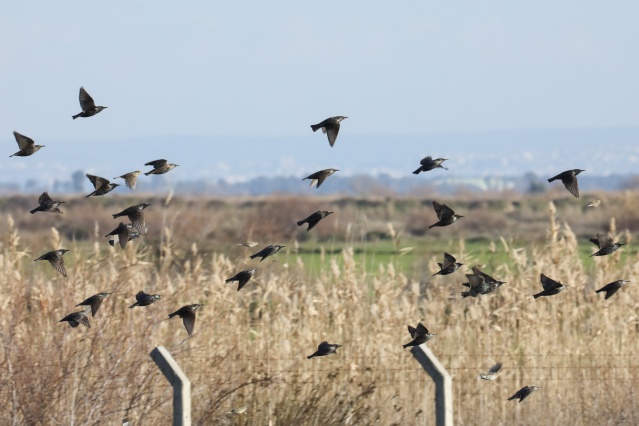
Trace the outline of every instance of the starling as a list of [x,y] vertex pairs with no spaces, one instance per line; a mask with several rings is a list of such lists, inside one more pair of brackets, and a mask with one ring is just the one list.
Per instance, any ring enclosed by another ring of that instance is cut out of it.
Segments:
[[148,294],[143,291],[141,291],[136,294],[136,302],[128,308],[132,308],[136,306],[146,306],[150,305],[159,300],[161,300],[161,296],[158,294]]
[[577,177],[578,174],[585,171],[580,169],[573,169],[571,170],[565,171],[547,180],[552,183],[554,180],[560,179],[568,191],[577,198],[579,198],[579,191]]
[[336,350],[340,347],[342,347],[342,345],[336,344],[331,344],[326,341],[324,341],[318,345],[318,348],[316,352],[311,355],[307,356],[307,360],[317,356],[325,356],[331,354],[337,354]]
[[412,326],[408,325],[408,331],[410,335],[413,340],[408,343],[403,345],[404,349],[410,346],[418,346],[430,340],[435,334],[429,332],[427,328],[420,322],[415,329]]
[[598,200],[594,200],[588,203],[587,207],[591,207],[595,208],[599,206],[601,204],[601,200],[597,199]]
[[71,117],[75,120],[75,119],[79,117],[90,117],[100,112],[104,109],[109,108],[102,106],[96,106],[93,99],[87,92],[83,87],[80,87],[79,96],[79,102],[82,109],[82,112]]
[[444,257],[443,263],[438,263],[439,266],[441,270],[432,275],[447,275],[451,274],[456,271],[459,267],[463,265],[463,263],[457,263],[455,257],[445,252]]
[[110,192],[118,186],[121,185],[114,183],[110,183],[110,181],[104,178],[90,174],[86,174],[87,178],[91,181],[95,189],[93,192],[86,196],[87,198],[93,196],[101,196],[106,194]]
[[614,252],[622,246],[626,244],[622,243],[614,243],[613,239],[610,235],[603,233],[598,233],[596,238],[591,238],[590,241],[599,247],[599,250],[590,256],[601,256],[608,255]]
[[317,211],[306,218],[302,220],[297,222],[297,226],[301,226],[305,223],[308,223],[308,226],[307,231],[309,231],[320,221],[327,216],[333,213],[334,212],[328,211]]
[[67,321],[71,327],[75,328],[80,324],[82,324],[89,328],[91,327],[87,316],[84,311],[78,311],[80,312],[75,312],[68,315],[63,318],[59,322]]
[[234,408],[226,414],[234,414],[234,415],[238,414],[242,414],[247,411],[248,406],[243,406],[235,408]]
[[107,296],[112,293],[106,292],[102,292],[88,298],[82,302],[75,306],[84,306],[89,307],[93,318],[97,312],[103,301]]
[[264,260],[265,258],[275,254],[283,248],[286,246],[276,245],[269,245],[257,253],[250,256],[251,260],[257,257],[261,257],[261,258],[260,262]]
[[166,173],[179,165],[173,164],[168,163],[166,159],[160,159],[149,162],[144,165],[148,166],[152,166],[153,168],[151,171],[144,173],[147,176],[151,174],[155,174],[157,175]]
[[541,273],[540,276],[540,280],[544,290],[532,296],[536,299],[542,296],[550,296],[555,295],[566,289],[567,286],[562,284],[561,283],[550,278]]
[[255,269],[245,270],[240,272],[231,278],[225,280],[226,284],[227,283],[235,281],[238,281],[238,286],[237,291],[241,290],[245,286],[255,273],[257,270],[257,268],[253,268]]
[[318,189],[324,181],[335,172],[339,171],[338,169],[334,169],[330,168],[316,172],[310,175],[303,179],[304,180],[311,179],[311,187],[316,183]]
[[323,133],[327,133],[328,140],[331,147],[333,146],[336,140],[340,127],[340,122],[349,117],[341,116],[335,116],[326,119],[323,121],[315,125],[310,125],[314,133],[319,129],[322,129]]
[[47,260],[53,267],[55,269],[65,277],[67,277],[67,275],[62,256],[70,250],[64,249],[61,249],[49,252],[34,260],[34,261],[43,260]]
[[193,335],[192,334],[196,316],[196,311],[203,306],[199,304],[193,304],[184,306],[175,312],[171,314],[169,314],[169,318],[172,318],[177,315],[181,318],[189,336]]
[[442,166],[442,163],[448,160],[443,158],[438,158],[433,160],[431,156],[427,156],[420,161],[421,166],[416,170],[412,173],[417,175],[421,172],[426,172],[432,170],[436,168],[443,168],[444,170],[448,170],[447,168]]
[[499,362],[492,367],[491,367],[489,371],[485,373],[479,375],[479,378],[483,380],[492,381],[496,380],[499,377],[501,368],[502,368],[502,363]]
[[429,227],[429,229],[437,226],[441,227],[450,225],[456,222],[460,218],[465,216],[455,214],[454,211],[444,204],[440,204],[433,200],[433,206],[436,212],[439,221]]
[[498,287],[486,281],[484,277],[479,275],[467,274],[466,276],[469,282],[462,284],[470,289],[469,290],[461,293],[462,299],[469,297],[477,297],[482,294],[488,294],[494,291]]
[[247,241],[242,243],[236,244],[239,246],[248,247],[246,248],[251,248],[256,246],[260,243],[252,241],[251,241]]
[[9,157],[18,156],[22,157],[25,156],[29,156],[33,154],[46,145],[35,145],[34,141],[30,138],[23,135],[15,131],[13,133],[19,147],[19,151]]
[[620,280],[609,283],[600,289],[595,291],[595,293],[606,292],[605,299],[606,300],[613,296],[621,287],[630,282],[629,280]]
[[63,201],[54,201],[48,194],[48,192],[43,192],[40,196],[38,201],[40,205],[29,212],[32,214],[39,211],[46,212],[58,213],[62,214],[63,212],[57,207],[61,204],[66,203]]
[[520,403],[527,398],[530,394],[539,389],[541,388],[537,386],[525,386],[508,399],[509,401],[515,399],[519,398],[519,403]]
[[114,178],[114,179],[123,178],[127,187],[133,190],[135,190],[137,182],[137,179],[138,175],[142,172],[138,171],[134,171]]
[[[127,243],[127,242],[139,237],[139,233],[132,230],[132,224],[125,224],[121,221],[117,228],[110,232],[105,237],[113,236],[117,235],[119,243],[122,249],[124,249]],[[112,247],[116,243],[114,238],[109,240],[109,243]]]
[[151,205],[147,203],[142,203],[137,205],[131,206],[119,213],[112,215],[114,219],[123,216],[127,216],[131,222],[133,227],[142,235],[146,235],[145,219],[144,218],[143,210]]

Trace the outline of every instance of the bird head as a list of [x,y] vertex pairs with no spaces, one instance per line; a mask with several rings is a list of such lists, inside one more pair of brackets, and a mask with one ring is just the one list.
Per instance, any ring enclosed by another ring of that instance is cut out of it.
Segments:
[[152,205],[148,203],[142,203],[138,205],[138,207],[141,211],[142,210]]
[[190,306],[193,311],[200,310],[198,309],[202,308],[203,304],[194,304]]
[[349,118],[345,116],[335,116],[334,118],[337,122],[341,122],[343,120]]
[[337,169],[328,169],[329,175],[331,175],[336,172],[341,170]]
[[111,294],[113,293],[110,292],[102,292],[98,294],[98,295],[102,297],[106,297]]
[[247,271],[247,272],[251,274],[251,275],[255,274],[255,273],[257,270],[257,268],[254,268]]
[[66,254],[65,253],[71,250],[66,249],[61,249],[58,251],[62,254]]
[[453,216],[457,219],[465,217],[462,215],[454,214]]
[[97,112],[99,112],[103,110],[109,108],[105,106],[97,106],[96,108]]
[[116,183],[112,183],[110,184],[112,188],[114,188],[119,186],[121,185]]
[[575,176],[581,173],[582,172],[586,171],[585,170],[579,169],[574,169],[573,171],[575,175]]

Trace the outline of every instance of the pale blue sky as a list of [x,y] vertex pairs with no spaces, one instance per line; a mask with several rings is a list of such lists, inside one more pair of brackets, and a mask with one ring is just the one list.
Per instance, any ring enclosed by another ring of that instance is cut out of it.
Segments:
[[[182,137],[253,137],[249,143],[216,144],[215,159],[230,164],[257,143],[254,137],[264,137],[277,146],[278,136],[330,149],[323,137],[310,131],[309,125],[332,115],[348,115],[334,149],[348,142],[348,135],[415,136],[511,129],[639,127],[639,54],[639,1],[547,1],[532,2],[472,1],[446,2],[436,1],[405,2],[243,2],[134,2],[130,1],[86,2],[7,2],[0,15],[0,139],[8,155],[15,152],[12,129],[30,136],[51,149],[88,153],[84,163],[96,170],[118,157],[106,152],[97,159],[98,150],[125,149],[141,163],[163,156],[162,146],[147,153],[123,145],[124,141],[139,138],[174,137],[179,144]],[[73,121],[70,116],[80,111],[76,94],[82,84],[106,111],[92,118]],[[173,162],[189,164],[190,152]],[[416,157],[432,152],[427,145]],[[110,146],[97,145],[96,141],[108,141]],[[373,144],[389,143],[376,138]]]

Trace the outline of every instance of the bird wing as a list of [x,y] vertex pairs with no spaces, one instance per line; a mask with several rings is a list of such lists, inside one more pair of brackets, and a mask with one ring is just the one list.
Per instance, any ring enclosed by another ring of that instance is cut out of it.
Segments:
[[92,297],[90,301],[92,315],[94,317],[102,303],[103,299],[103,297]]
[[416,335],[416,329],[413,327],[409,325],[408,326],[408,331],[411,337],[412,338],[414,339]]
[[110,181],[104,178],[97,176],[89,174],[86,174],[87,177],[91,182],[96,190],[98,190],[103,187],[109,185]]
[[339,122],[335,122],[330,124],[325,127],[329,143],[331,147],[333,146],[335,142],[339,132],[340,127],[340,123]]
[[127,215],[129,219],[132,223],[132,225],[141,235],[146,235],[146,231],[144,215],[141,210],[135,210]]
[[318,346],[318,352],[320,352],[320,354],[325,354],[328,352],[330,352],[331,346],[327,341],[322,341]]
[[487,274],[482,272],[479,268],[479,267],[476,266],[472,268],[474,275],[482,277],[486,282],[495,282],[496,280],[494,278]]
[[85,312],[79,312],[77,316],[74,319],[75,321],[80,323],[84,325],[89,328],[90,328],[90,324],[88,318],[84,313]]
[[577,176],[570,176],[564,177],[562,178],[562,182],[566,188],[571,194],[577,198],[579,198],[579,194],[578,181],[576,177]]
[[455,214],[454,211],[444,204],[442,204],[441,207],[440,212],[438,215],[438,219],[441,220],[445,219],[450,218]]
[[597,236],[598,241],[598,245],[600,249],[605,247],[608,246],[612,246],[613,244],[613,238],[608,234],[602,233],[598,233]]
[[428,334],[428,330],[420,321],[417,326],[415,331],[416,335],[416,337],[419,336],[425,336]]
[[488,373],[491,375],[498,373],[502,367],[502,363],[499,362],[492,367],[491,367]]
[[601,248],[599,243],[599,239],[597,238],[590,238],[589,241],[591,242],[600,248]]
[[540,276],[541,283],[543,287],[544,290],[547,291],[555,289],[559,287],[561,287],[562,284],[546,276],[542,273]]
[[51,197],[49,196],[47,192],[45,192],[41,194],[38,200],[39,204],[42,205],[53,203],[53,201]]
[[137,173],[133,172],[132,173],[128,173],[122,176],[122,177],[125,181],[126,186],[131,189],[134,190],[136,186],[137,180]]
[[81,107],[83,111],[86,111],[95,109],[95,103],[93,99],[83,87],[81,87],[79,93],[79,102]]
[[144,164],[147,166],[151,166],[155,168],[158,168],[167,165],[167,163],[168,163],[166,159],[158,159],[160,160],[154,160]]
[[467,274],[466,276],[469,282],[470,286],[470,288],[476,288],[484,285],[485,283],[485,279],[482,275],[477,275]]
[[316,177],[312,178],[317,180],[317,188],[319,188],[324,181],[325,181],[328,176],[328,172],[322,171],[321,171],[311,175]]
[[141,302],[145,299],[146,293],[143,291],[139,291],[136,295],[136,300],[137,302]]
[[183,319],[183,323],[186,329],[189,336],[191,336],[193,331],[195,320],[195,313],[189,310],[184,313],[180,315]]
[[118,228],[119,231],[117,235],[118,235],[119,243],[122,249],[124,249],[129,239],[130,233],[130,228],[121,222]]
[[30,138],[19,133],[14,131],[13,133],[18,145],[20,150],[22,151],[28,148],[32,148],[35,144],[33,140]]
[[450,266],[456,262],[456,258],[449,254],[445,252],[444,255],[444,260],[442,264],[441,265],[441,269],[445,269]]
[[57,257],[52,259],[48,259],[48,260],[53,267],[55,269],[65,277],[67,277],[66,269],[65,269],[63,260],[61,255]]
[[436,213],[439,220],[441,220],[441,214],[443,206],[443,205],[435,201],[432,201],[433,207]]

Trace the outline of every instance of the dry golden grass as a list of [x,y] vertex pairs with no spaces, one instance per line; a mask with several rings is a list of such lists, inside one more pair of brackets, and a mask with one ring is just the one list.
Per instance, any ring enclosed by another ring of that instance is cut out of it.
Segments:
[[[91,227],[84,244],[75,244],[54,228],[24,246],[12,216],[5,216],[0,257],[0,301],[3,310],[0,319],[0,424],[85,425],[117,424],[123,416],[137,417],[143,425],[170,424],[172,390],[148,355],[159,344],[170,350],[192,381],[193,420],[196,425],[228,424],[325,425],[357,424],[406,425],[434,422],[434,385],[402,344],[410,340],[405,326],[422,320],[437,336],[428,344],[453,376],[455,424],[639,424],[639,410],[636,405],[639,365],[635,360],[639,328],[638,259],[623,252],[582,263],[573,231],[557,215],[553,205],[546,212],[546,240],[519,248],[508,239],[494,240],[508,254],[510,262],[485,271],[507,282],[495,295],[460,300],[462,271],[446,277],[429,278],[437,269],[438,258],[423,259],[420,273],[408,277],[392,263],[380,263],[373,274],[356,261],[351,247],[336,256],[317,254],[322,271],[310,278],[302,258],[287,251],[261,262],[248,260],[249,249],[234,248],[231,254],[203,253],[178,228],[179,208],[172,205],[161,208],[163,221],[155,220],[155,237],[136,241],[124,250],[109,247],[103,235],[113,227]],[[86,297],[102,291],[113,291],[87,329],[57,322]],[[168,320],[167,314],[189,303],[204,303],[190,339],[178,318]],[[72,249],[64,256],[70,278],[64,279],[46,263],[31,261],[42,253],[55,248]],[[531,295],[540,290],[540,272],[572,286],[557,296],[533,300]],[[241,292],[223,280],[248,267],[259,267],[255,278]],[[162,294],[162,300],[148,307],[127,309],[138,290]],[[606,302],[594,289],[621,278],[633,281]],[[336,355],[306,360],[323,339],[344,345]],[[477,375],[498,361],[504,364],[502,376],[494,383],[477,381]],[[505,400],[524,385],[537,385],[543,388],[521,404]],[[487,261],[466,253],[463,239],[449,249],[468,266]],[[208,229],[207,212],[201,211],[200,225]],[[230,225],[215,217],[215,231]],[[248,407],[244,414],[228,414],[233,408]],[[264,210],[265,214],[288,214],[284,211]]]

